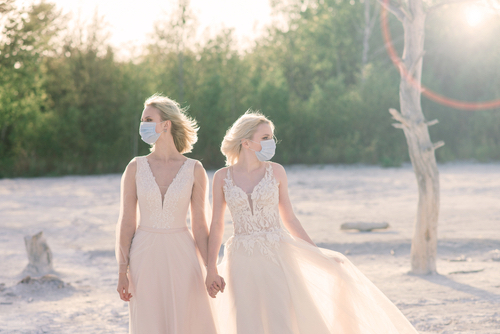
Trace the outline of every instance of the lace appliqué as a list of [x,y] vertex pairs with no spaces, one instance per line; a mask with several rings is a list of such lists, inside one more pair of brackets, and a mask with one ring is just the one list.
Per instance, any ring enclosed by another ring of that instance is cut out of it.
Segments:
[[274,253],[274,250],[278,249],[282,240],[286,237],[287,233],[282,229],[277,229],[279,230],[264,232],[257,232],[252,234],[246,235],[233,235],[226,243],[226,248],[229,253],[234,249],[238,249],[242,246],[249,255],[253,254],[254,248],[256,246],[258,247],[261,253],[267,257],[276,264],[279,264]]
[[246,193],[233,182],[230,169],[227,172],[223,188],[228,206],[231,213],[234,227],[234,234],[226,243],[227,250],[236,249],[243,247],[248,254],[252,254],[256,246],[261,253],[277,264],[276,256],[274,251],[279,247],[281,242],[287,233],[281,227],[278,208],[279,200],[279,182],[274,178],[272,170],[272,165],[268,163],[264,177],[255,187],[251,195],[251,205]]

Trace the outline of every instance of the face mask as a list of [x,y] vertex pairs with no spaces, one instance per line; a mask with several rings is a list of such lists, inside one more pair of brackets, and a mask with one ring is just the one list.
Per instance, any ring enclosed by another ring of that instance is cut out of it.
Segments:
[[[263,161],[267,161],[271,159],[274,155],[275,154],[276,144],[273,138],[269,140],[265,140],[260,142],[262,149],[259,151],[255,151],[258,160]],[[253,142],[255,141],[249,140]]]
[[[153,122],[141,122],[139,130],[139,132],[143,141],[151,145],[155,143],[161,135],[161,132],[159,133],[156,132],[156,127],[157,123]],[[163,122],[158,122],[161,123]]]

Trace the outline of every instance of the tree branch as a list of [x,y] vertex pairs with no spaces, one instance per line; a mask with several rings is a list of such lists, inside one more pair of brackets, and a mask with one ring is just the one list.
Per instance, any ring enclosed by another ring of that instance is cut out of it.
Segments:
[[389,111],[393,118],[401,123],[401,127],[400,127],[399,123],[394,123],[393,126],[397,128],[402,128],[404,126],[408,128],[410,127],[408,123],[406,118],[400,113],[395,109],[391,108],[390,107]]
[[446,0],[439,3],[428,8],[426,11],[427,14],[434,11],[439,8],[444,6],[449,5],[464,3],[469,2],[478,2],[482,0]]
[[428,126],[431,126],[436,124],[440,122],[436,119],[434,119],[434,120],[426,122],[425,124]]
[[404,129],[405,126],[401,123],[393,123],[391,124],[394,128],[403,129]]
[[403,6],[399,5],[399,6],[394,4],[390,2],[390,0],[387,1],[383,0],[377,0],[382,6],[388,10],[397,17],[399,21],[403,22],[405,18],[411,21],[412,20],[412,16],[405,10]]
[[444,141],[439,141],[433,144],[433,149],[436,150],[436,149],[441,147],[445,145]]
[[[372,16],[370,20],[370,31],[372,31],[375,24],[376,23],[379,16],[380,7],[375,7],[377,8],[373,10],[373,12]],[[367,1],[369,0],[364,0]]]

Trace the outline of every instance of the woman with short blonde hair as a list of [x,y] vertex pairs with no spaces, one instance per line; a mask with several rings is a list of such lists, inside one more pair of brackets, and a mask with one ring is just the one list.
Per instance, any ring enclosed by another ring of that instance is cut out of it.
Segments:
[[176,149],[182,154],[191,152],[194,144],[198,141],[197,133],[198,129],[197,122],[186,114],[187,109],[182,109],[177,102],[167,97],[155,94],[147,99],[144,104],[144,108],[151,106],[157,109],[160,113],[160,117],[163,122],[169,120],[171,123],[171,132]]
[[[129,302],[129,332],[137,334],[154,333],[216,334],[216,327],[208,297],[204,291],[203,279],[207,253],[208,232],[205,211],[208,178],[204,169],[199,161],[185,157],[183,153],[190,152],[197,139],[197,122],[188,116],[178,103],[164,96],[154,95],[145,101],[139,130],[142,140],[153,146],[148,156],[135,157],[127,166],[122,176],[120,214],[117,225],[116,254],[119,266],[119,274],[117,290],[122,300]],[[191,233],[187,225],[187,208],[191,209]]]

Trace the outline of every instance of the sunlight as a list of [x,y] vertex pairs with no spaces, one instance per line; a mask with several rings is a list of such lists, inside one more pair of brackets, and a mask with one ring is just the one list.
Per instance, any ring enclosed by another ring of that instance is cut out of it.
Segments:
[[476,5],[472,5],[464,8],[465,16],[465,18],[467,22],[470,27],[475,27],[482,23],[486,19],[487,13],[486,9],[482,7],[480,7]]

